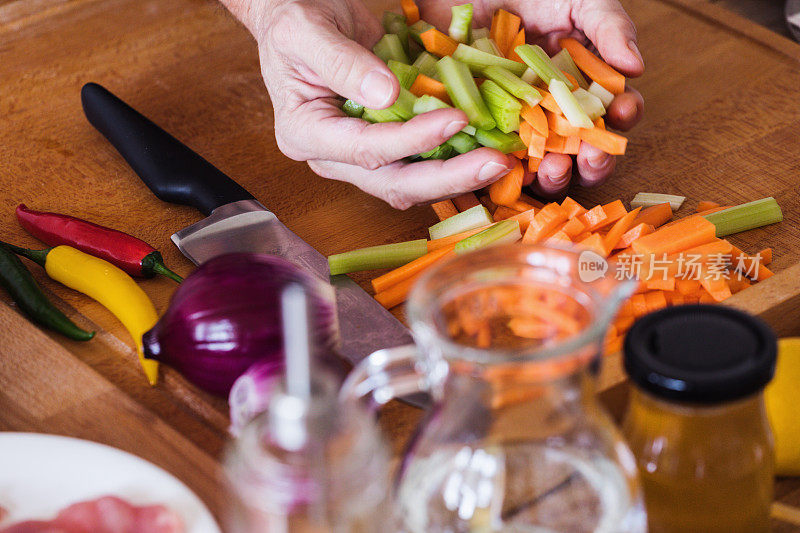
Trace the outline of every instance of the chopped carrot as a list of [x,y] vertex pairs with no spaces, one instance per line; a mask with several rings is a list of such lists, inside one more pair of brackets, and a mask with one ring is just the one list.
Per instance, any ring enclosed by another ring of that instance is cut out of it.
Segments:
[[508,216],[507,220],[515,220],[519,222],[520,226],[520,231],[524,234],[529,226],[534,217],[537,210],[535,209],[531,209],[509,217]]
[[381,292],[377,292],[374,297],[385,309],[390,309],[402,303],[406,300],[411,289],[422,273],[420,272],[405,279],[389,287],[385,290]]
[[508,219],[521,213],[519,211],[507,206],[498,206],[493,216],[493,221],[497,222]]
[[451,200],[442,200],[442,201],[431,204],[431,206],[436,214],[440,221],[448,218],[459,213],[455,206]]
[[544,242],[564,242],[571,243],[572,241],[571,237],[562,230],[558,230],[547,238]]
[[664,203],[653,206],[644,209],[634,221],[634,226],[642,223],[651,225],[655,228],[658,228],[672,219],[673,213],[669,203]]
[[548,152],[560,153],[564,153],[565,146],[566,142],[566,137],[560,135],[556,133],[551,131],[545,142],[545,150]]
[[372,280],[372,286],[376,293],[385,292],[391,287],[420,273],[443,258],[454,252],[455,243],[443,247],[432,251],[402,266],[388,272]]
[[570,197],[566,197],[561,203],[561,207],[565,209],[569,218],[574,218],[584,214],[588,211],[580,204]]
[[476,206],[481,205],[476,195],[472,192],[467,192],[455,197],[451,199],[457,210],[460,212],[466,211],[466,210]]
[[492,214],[494,213],[498,206],[492,201],[488,194],[485,194],[479,197],[480,203]]
[[540,164],[541,164],[542,158],[538,157],[531,156],[529,152],[528,164],[528,168],[529,172],[533,173],[537,172]]
[[636,319],[632,316],[619,316],[615,321],[615,325],[619,334],[623,334],[629,330],[632,326]]
[[587,248],[595,252],[604,257],[608,256],[607,255],[603,241],[603,237],[598,233],[592,233],[586,238],[577,243],[581,246]]
[[549,129],[562,136],[568,136],[577,135],[579,131],[579,128],[572,126],[568,120],[563,115],[551,112],[552,111],[545,111],[544,113],[547,119],[547,122]]
[[520,114],[524,121],[528,123],[539,135],[547,137],[549,133],[548,122],[544,110],[539,105],[531,106],[523,102]]
[[594,81],[612,93],[616,95],[623,93],[625,89],[625,77],[599,58],[593,54],[579,42],[573,38],[565,38],[559,40],[559,45],[567,50],[578,68]]
[[509,53],[509,49],[516,38],[520,28],[521,18],[502,9],[498,9],[494,14],[491,24],[489,36],[494,40],[504,57],[508,57]]
[[634,294],[630,300],[632,306],[633,314],[636,318],[642,317],[648,312],[646,300],[644,294]]
[[539,102],[539,106],[543,108],[552,112],[561,114],[562,113],[560,108],[551,94],[547,90],[543,89],[537,89],[543,94],[543,99]]
[[408,90],[416,96],[428,95],[433,96],[451,105],[452,103],[444,85],[444,84],[432,78],[420,73]]
[[523,178],[525,173],[521,161],[517,160],[513,168],[509,172],[489,186],[489,191],[490,197],[494,203],[500,206],[509,206],[519,199],[521,192]]
[[739,275],[735,275],[730,277],[728,281],[729,288],[732,294],[735,294],[751,286],[750,281],[746,277]]
[[761,261],[761,265],[767,265],[771,263],[773,258],[773,252],[772,248],[766,248],[758,252],[757,256],[759,256]]
[[773,272],[769,269],[761,262],[757,261],[755,257],[751,256],[734,246],[731,250],[732,258],[732,265],[734,269],[739,271],[750,278],[754,281],[761,281],[773,275]]
[[694,294],[698,292],[701,286],[699,280],[691,279],[675,279],[675,290],[684,296]]
[[602,129],[606,129],[604,121],[605,120],[601,117],[599,117],[594,123],[595,127]]
[[754,280],[756,281],[762,281],[774,275],[774,271],[773,273],[768,267],[762,265],[759,267],[759,271],[757,279]]
[[670,291],[674,291],[675,289],[676,278],[670,276],[650,279],[645,281],[645,285],[647,289],[654,290]]
[[722,276],[717,278],[706,275],[700,281],[702,286],[713,299],[717,302],[723,301],[731,296],[731,292],[727,282]]
[[676,291],[665,291],[665,295],[667,300],[670,305],[675,306],[684,304],[684,296]]
[[565,138],[564,151],[565,154],[573,155],[577,155],[579,151],[581,141],[579,137],[575,136],[569,136]]
[[458,42],[435,28],[430,28],[430,29],[421,33],[420,37],[426,50],[429,52],[441,57],[445,56],[449,56],[453,54],[458,46]]
[[523,242],[530,243],[536,243],[541,242],[555,232],[560,225],[567,220],[566,212],[556,203],[551,203],[546,205],[535,215],[523,237]]
[[702,216],[693,215],[676,221],[672,226],[661,228],[651,234],[643,236],[632,243],[633,250],[638,254],[652,254],[656,256],[680,252],[716,239],[716,227]]
[[616,246],[621,238],[631,227],[633,221],[636,217],[641,209],[642,208],[636,208],[636,209],[627,213],[617,220],[608,232],[604,238],[604,244],[607,256]]
[[537,209],[541,209],[546,204],[524,193],[520,195],[520,200],[521,200]]
[[562,73],[572,85],[574,89],[572,90],[579,88],[580,86],[577,81],[576,78],[569,73],[562,70]]
[[[535,132],[530,136],[527,153],[529,157],[537,158],[541,160],[544,157],[546,149],[548,137],[542,136]],[[524,121],[523,124],[527,124]]]
[[641,223],[636,225],[630,229],[624,234],[622,236],[615,246],[615,249],[628,248],[633,241],[643,236],[651,233],[655,231],[655,228],[651,225],[645,223]]
[[523,63],[522,59],[519,56],[515,51],[516,47],[520,46],[526,43],[526,39],[525,30],[523,26],[517,34],[509,47],[507,58],[518,62]]
[[610,339],[609,339],[604,342],[603,353],[604,355],[608,355],[620,352],[623,346],[624,337],[619,335]]
[[444,237],[437,239],[429,240],[427,244],[427,250],[430,252],[452,245],[466,238],[476,234],[490,227],[492,224],[473,229],[446,237]]
[[660,290],[656,290],[654,291],[650,291],[644,294],[645,302],[646,307],[648,312],[652,312],[662,308],[667,307],[667,301],[664,292]]
[[733,206],[719,206],[717,207],[712,208],[702,211],[698,211],[697,213],[699,214],[706,215],[724,210],[729,208]]
[[512,205],[508,206],[517,211],[522,212],[528,211],[536,208],[535,206],[526,202],[520,199],[510,204]]
[[700,201],[697,206],[696,211],[698,213],[719,207],[721,207],[719,203],[711,201]]
[[406,19],[406,24],[409,25],[413,24],[419,21],[420,19],[419,9],[414,0],[401,0],[401,7]]
[[611,225],[626,215],[627,211],[624,206],[621,200],[616,200],[602,206],[602,209],[606,217],[596,224],[586,227],[590,231],[596,231]]
[[[561,230],[571,238],[573,239],[585,231],[585,227],[583,223],[577,218],[570,218],[564,225]],[[563,208],[563,202],[562,205]]]
[[519,125],[519,134],[520,138],[525,146],[529,146],[531,142],[531,138],[533,131],[533,127],[527,122],[523,120]]
[[511,155],[521,160],[527,158],[528,153],[527,155],[528,150],[526,149],[523,149],[512,152],[511,151]]
[[579,128],[578,137],[583,141],[611,155],[622,155],[626,152],[627,138],[596,126],[592,128]]
[[598,205],[593,208],[578,216],[578,217],[587,229],[587,231],[592,231],[592,227],[599,227],[607,218],[606,212],[604,210],[602,205]]

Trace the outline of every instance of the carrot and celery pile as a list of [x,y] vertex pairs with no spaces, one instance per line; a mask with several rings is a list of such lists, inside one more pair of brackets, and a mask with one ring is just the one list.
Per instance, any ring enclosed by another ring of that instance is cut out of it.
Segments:
[[[615,95],[624,91],[626,79],[573,38],[559,40],[561,50],[552,58],[540,47],[526,44],[524,28],[519,17],[501,9],[495,13],[490,28],[472,28],[472,3],[452,7],[452,18],[447,34],[419,19],[419,12],[413,0],[402,0],[403,14],[384,12],[383,23],[386,33],[372,49],[385,62],[396,76],[401,87],[398,99],[390,108],[379,110],[366,108],[349,99],[342,108],[349,115],[373,122],[407,121],[416,115],[452,105],[464,111],[470,123],[443,144],[418,156],[424,159],[444,159],[484,146],[512,154],[533,173],[546,153],[577,154],[581,142],[586,142],[612,155],[624,155],[627,139],[606,129],[602,118]],[[505,187],[521,192],[521,183],[505,177]]]
[[[391,308],[404,302],[412,286],[427,269],[454,255],[497,244],[518,242],[569,245],[591,250],[613,262],[626,278],[639,280],[638,290],[621,309],[606,339],[606,352],[618,351],[625,333],[637,317],[669,305],[719,302],[773,274],[767,266],[772,261],[772,250],[768,248],[749,255],[723,238],[729,235],[782,221],[782,213],[776,201],[770,197],[735,206],[723,206],[709,201],[699,202],[697,212],[673,220],[673,207],[682,205],[684,198],[646,193],[637,194],[635,201],[638,207],[628,210],[620,199],[588,209],[569,197],[560,202],[544,204],[524,195],[502,195],[491,189],[490,194],[479,198],[472,192],[448,201],[449,208],[436,210],[441,221],[429,228],[430,238],[366,248],[329,256],[330,274],[335,275],[364,270],[391,269],[372,280],[375,297],[384,307]],[[519,166],[508,175],[522,176]],[[500,193],[508,190],[499,185]]]

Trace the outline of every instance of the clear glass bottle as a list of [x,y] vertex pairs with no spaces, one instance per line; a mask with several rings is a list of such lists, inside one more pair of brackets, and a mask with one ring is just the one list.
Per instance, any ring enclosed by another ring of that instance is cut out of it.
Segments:
[[756,533],[769,531],[769,511],[773,495],[773,456],[771,435],[764,407],[762,389],[771,378],[775,365],[776,339],[766,325],[744,313],[720,306],[681,306],[652,314],[639,321],[628,334],[625,345],[625,365],[634,383],[623,431],[637,460],[641,475],[650,533]]

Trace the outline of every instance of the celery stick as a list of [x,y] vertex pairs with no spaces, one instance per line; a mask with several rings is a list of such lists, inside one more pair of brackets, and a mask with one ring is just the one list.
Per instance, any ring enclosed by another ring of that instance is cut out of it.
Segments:
[[460,43],[457,48],[452,57],[457,60],[465,63],[474,74],[482,75],[484,69],[489,66],[494,65],[503,67],[518,76],[523,74],[526,66],[521,63],[488,53],[473,47]]
[[496,128],[491,130],[477,129],[475,137],[479,144],[487,147],[496,149],[504,153],[508,153],[524,149],[525,146],[518,134],[513,132],[505,133]]
[[419,72],[417,68],[411,65],[399,62],[391,58],[387,63],[390,70],[394,73],[398,80],[401,87],[408,90],[414,82]]
[[369,247],[329,256],[328,261],[331,275],[336,275],[359,271],[399,267],[427,253],[427,239],[419,239],[412,241]]
[[461,254],[489,246],[516,242],[522,238],[519,221],[513,220],[503,220],[482,231],[463,240],[458,242],[455,246],[455,254]]
[[361,118],[364,111],[364,106],[352,100],[349,99],[345,101],[342,107],[343,111],[349,116],[357,118]]
[[717,238],[783,221],[783,217],[781,209],[773,197],[769,197],[743,204],[703,216],[715,225]]
[[587,115],[593,121],[604,115],[606,111],[601,100],[596,96],[582,88],[579,88],[572,92],[573,95],[578,102],[580,106]]
[[446,143],[454,148],[458,153],[462,154],[477,148],[479,145],[473,137],[461,131],[452,136]]
[[532,106],[536,105],[541,101],[542,97],[541,93],[536,89],[503,67],[493,66],[488,66],[484,71],[484,75],[490,80],[496,83],[505,90],[514,96],[523,100],[528,104]]
[[593,123],[581,107],[565,83],[556,79],[552,79],[548,86],[550,92],[559,107],[569,122],[573,127],[590,129],[594,127]]
[[572,84],[563,74],[559,69],[554,66],[550,58],[542,48],[536,45],[523,44],[515,48],[516,52],[525,63],[529,67],[534,70],[539,77],[549,86],[551,80],[556,79],[564,82],[571,91],[574,88]]
[[686,198],[685,196],[673,195],[657,193],[650,193],[638,192],[631,202],[631,208],[643,207],[645,208],[665,203],[669,203],[673,212],[679,209]]
[[551,58],[553,65],[560,70],[573,76],[576,80],[581,88],[588,89],[590,85],[577,66],[566,49],[563,49]]
[[419,44],[423,45],[420,34],[434,27],[434,26],[422,20],[416,22],[408,27],[409,31],[409,36]]
[[593,81],[588,88],[588,92],[598,97],[601,101],[604,107],[608,108],[614,98],[614,94],[609,91],[596,82]]
[[448,218],[430,227],[429,232],[431,239],[441,238],[467,231],[473,229],[488,225],[493,223],[490,213],[483,205],[479,205],[466,210],[458,214]]
[[438,58],[426,51],[422,51],[412,65],[417,68],[419,72],[429,77],[439,80],[436,68],[436,63],[438,62]]
[[[417,98],[414,104],[413,111],[415,115],[423,114],[423,113],[439,109],[450,108],[452,107],[434,96],[428,95],[423,95]],[[470,136],[475,134],[476,129],[472,125],[468,125],[460,130]]]
[[471,44],[472,47],[495,56],[504,57],[502,53],[494,40],[488,37],[488,35],[485,37],[480,39],[474,40]]
[[463,43],[470,42],[471,25],[473,14],[473,5],[470,3],[451,7],[451,21],[448,32],[450,36],[457,41]]
[[[465,112],[469,120],[469,124],[477,128],[490,129],[495,126],[494,119],[483,101],[469,69],[465,64],[446,55],[437,62],[437,69],[451,99],[455,106]],[[458,47],[465,46],[461,43]]]
[[373,52],[385,62],[387,62],[391,59],[402,63],[409,64],[410,61],[406,52],[402,45],[398,35],[389,33],[384,35],[373,47]]
[[497,129],[505,133],[509,133],[513,131],[519,130],[519,117],[522,107],[516,99],[492,80],[486,80],[481,85],[479,89],[482,97],[486,105],[495,121]]
[[460,131],[470,136],[474,136],[477,130],[475,127],[468,124],[468,125],[463,128]]
[[365,108],[362,118],[370,122],[403,122],[411,119],[415,115],[413,109],[417,98],[406,89],[400,88],[398,97],[394,104],[388,108],[379,110],[369,108]]
[[405,16],[401,14],[388,11],[383,13],[382,24],[386,33],[396,34],[399,38],[404,49],[407,55],[409,52],[409,30],[405,20]]
[[532,85],[537,83],[541,80],[538,75],[535,71],[528,67],[525,71],[521,77],[523,81]]
[[488,38],[490,34],[490,28],[472,28],[470,38],[471,36],[471,44],[478,40],[484,38]]
[[454,147],[446,142],[442,144],[429,151],[419,154],[419,157],[423,159],[448,159],[454,155]]

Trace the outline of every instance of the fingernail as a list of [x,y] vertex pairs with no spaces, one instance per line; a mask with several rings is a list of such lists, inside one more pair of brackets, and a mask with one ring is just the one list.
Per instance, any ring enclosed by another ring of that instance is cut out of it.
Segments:
[[370,71],[364,78],[361,85],[361,92],[364,102],[369,102],[378,108],[382,108],[391,104],[392,92],[392,83],[388,76],[379,71]]
[[587,162],[589,166],[596,169],[600,169],[604,167],[607,161],[607,156],[604,154],[597,154],[587,157]]
[[506,166],[496,162],[488,162],[483,165],[479,171],[478,178],[481,181],[487,181],[493,178],[501,177],[510,171],[511,169]]
[[628,43],[629,48],[633,53],[637,55],[640,60],[644,64],[643,58],[639,49],[636,42],[634,40],[630,40]]
[[442,134],[443,137],[449,138],[457,133],[467,125],[467,122],[463,121],[452,121],[443,129]]

